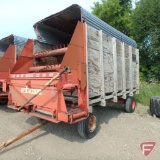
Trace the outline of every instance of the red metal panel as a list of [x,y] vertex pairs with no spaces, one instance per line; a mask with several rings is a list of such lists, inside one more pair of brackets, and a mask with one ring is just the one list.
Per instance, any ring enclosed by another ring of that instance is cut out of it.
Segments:
[[84,23],[82,22],[78,22],[75,30],[70,43],[69,45],[66,53],[61,64],[61,68],[63,68],[65,66],[69,65],[70,69],[77,69],[78,67],[78,63],[83,62],[85,63],[84,59],[85,51],[84,53],[85,46],[84,42],[86,38],[85,35],[83,31],[84,29]]
[[0,60],[0,72],[7,72],[11,69],[12,69],[15,63],[16,59],[16,54],[15,49],[16,49],[15,45],[10,45]]
[[[10,71],[13,67],[16,61],[16,46],[11,44],[9,46],[3,55],[0,60],[0,80],[1,84],[0,85],[2,86],[2,90],[3,92],[7,92],[8,88],[8,84],[10,80],[9,75]],[[1,93],[0,95],[1,99],[3,97],[7,97],[8,95],[8,93]]]
[[[33,62],[35,57],[33,51],[34,44],[32,40],[28,40],[24,48],[21,53],[17,62],[12,71],[11,78],[10,92],[9,101],[9,105],[13,108],[17,108],[25,103],[25,101],[31,97],[35,94],[56,74],[65,66],[67,66],[71,69],[71,73],[64,73],[58,78],[49,86],[45,89],[37,96],[31,100],[30,104],[25,106],[24,111],[30,114],[53,122],[62,121],[69,123],[74,123],[80,120],[87,118],[88,114],[87,98],[86,89],[86,41],[86,34],[85,30],[86,25],[82,22],[78,22],[78,23],[67,50],[63,48],[61,51],[54,51],[61,54],[65,52],[64,57],[62,57],[62,62],[59,70],[58,63],[50,68],[58,70],[54,72],[41,72],[44,67],[48,71],[48,66],[34,66]],[[45,54],[38,53],[36,54],[40,57],[52,56],[56,53],[52,54],[49,50],[49,52],[45,52]],[[68,94],[75,100],[71,105],[67,98]],[[68,88],[66,91],[64,86],[69,84],[76,86],[72,89]],[[72,96],[72,90],[75,90],[76,93]],[[50,116],[49,118],[45,118],[45,114]],[[68,109],[72,106],[72,111]],[[31,71],[36,73],[28,73]],[[15,104],[15,107],[11,106]]]
[[34,45],[33,40],[29,39],[28,40],[25,45],[21,52],[19,58],[18,56],[18,60],[17,63],[16,63],[11,71],[11,73],[27,73],[30,66],[31,68],[33,65],[33,43]]

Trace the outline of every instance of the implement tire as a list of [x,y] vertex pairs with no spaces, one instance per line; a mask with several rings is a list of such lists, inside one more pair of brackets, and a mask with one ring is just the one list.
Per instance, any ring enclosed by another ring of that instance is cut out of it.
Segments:
[[160,117],[160,96],[154,96],[156,97],[151,97],[150,100],[150,111],[152,115],[152,116],[157,115],[155,116]]
[[125,109],[127,113],[133,113],[135,111],[136,105],[136,101],[133,96],[128,96],[125,102]]
[[93,112],[89,114],[89,117],[85,120],[79,122],[78,125],[78,132],[80,136],[81,137],[85,139],[89,139],[94,137],[96,135],[98,128],[98,117],[94,109]]
[[8,104],[8,98],[4,98],[6,99],[0,99],[0,105],[4,105]]

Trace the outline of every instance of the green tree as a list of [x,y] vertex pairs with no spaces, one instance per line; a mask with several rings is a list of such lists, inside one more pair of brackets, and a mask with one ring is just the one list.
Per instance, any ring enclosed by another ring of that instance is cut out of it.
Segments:
[[125,34],[129,36],[132,36],[131,31],[131,20],[132,4],[132,0],[101,0],[101,2],[95,2],[93,7],[92,8],[92,13],[102,20],[120,31]]
[[157,79],[155,80],[160,80],[160,0],[142,0],[137,3],[137,4],[132,16],[132,24],[133,28],[132,29],[134,36],[135,39],[138,44],[138,48],[140,49],[140,64],[141,62],[140,68],[141,74],[143,78],[143,79],[148,80]]

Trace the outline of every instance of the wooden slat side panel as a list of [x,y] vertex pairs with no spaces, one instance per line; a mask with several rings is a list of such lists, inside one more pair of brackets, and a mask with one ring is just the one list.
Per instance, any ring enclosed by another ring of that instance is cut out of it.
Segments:
[[109,35],[105,34],[98,30],[92,27],[88,26],[87,27],[87,44],[88,66],[88,84],[89,98],[91,98],[95,97],[100,99],[101,105],[102,103],[103,97],[107,95],[112,95],[115,102],[117,97],[117,93],[121,92],[123,96],[124,100],[126,97],[126,93],[130,92],[129,93],[129,95],[133,95],[133,90],[138,89],[138,76],[137,53],[137,49],[134,48],[124,43]]
[[129,60],[129,46],[125,44],[124,43],[125,57],[125,65],[126,79],[126,89],[130,89],[130,79],[129,72],[130,74]]
[[88,76],[89,94],[89,98],[96,97],[96,96],[100,96],[101,86],[101,80],[100,65],[100,55],[99,34],[98,30],[95,29],[89,26],[87,26],[87,36],[88,40],[87,44],[88,60]]
[[137,83],[137,74],[138,76],[137,69],[137,62],[136,49],[132,47],[132,58],[133,72],[133,76],[132,74],[133,78],[133,88],[136,88],[138,84]]
[[113,76],[114,72],[113,63],[113,59],[112,44],[112,37],[108,35],[104,34],[103,35],[103,52],[104,56],[103,54],[104,60],[103,58],[104,70],[104,79],[105,89],[105,93],[110,93],[114,91],[114,83]]
[[125,67],[126,69],[125,62],[125,53],[124,46],[124,42],[121,43],[122,55],[122,71],[123,85],[123,92],[122,90],[123,94],[122,98],[125,99],[126,99],[126,76]]
[[97,42],[93,40],[88,39],[88,48],[90,48],[96,51],[99,51],[99,42]]
[[118,40],[116,40],[116,47],[117,61],[117,87],[118,91],[122,91],[123,89],[123,78],[122,75],[123,77],[122,70],[122,50],[121,43],[123,43]]
[[136,49],[136,54],[137,68],[137,93],[139,93],[139,51],[140,50]]
[[87,26],[87,35],[89,40],[92,40],[98,42],[100,41],[99,36],[99,31],[93,28],[94,27]]
[[132,48],[133,47],[129,46],[129,59],[130,63],[129,61],[130,69],[129,77],[130,79],[130,91],[129,95],[132,96],[133,96],[133,64],[132,57],[133,59],[132,52]]
[[103,50],[108,53],[113,54],[112,51],[112,38],[114,38],[109,35],[103,33],[103,37],[102,35],[103,41]]
[[103,35],[102,30],[99,31],[100,41],[100,58],[101,70],[100,68],[101,74],[101,101],[100,105],[105,107],[106,106],[105,95],[105,89],[104,85],[105,87],[104,74],[104,60],[103,45]]
[[113,67],[113,55],[111,54],[106,54],[104,51],[104,79],[105,89],[105,93],[109,93],[114,91],[114,85],[113,81],[114,83],[113,76],[114,72]]
[[118,81],[117,76],[117,56],[116,52],[117,54],[116,47],[116,38],[113,37],[112,40],[112,44],[113,44],[112,48],[113,56],[113,61],[114,73],[114,77],[113,75],[114,79],[113,77],[114,81],[114,85],[113,100],[115,102],[117,102],[118,98],[117,97],[117,90],[118,92],[117,85],[118,84],[117,81]]

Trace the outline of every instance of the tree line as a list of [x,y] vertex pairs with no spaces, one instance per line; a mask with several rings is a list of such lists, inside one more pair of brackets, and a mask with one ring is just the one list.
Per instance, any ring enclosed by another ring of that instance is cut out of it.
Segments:
[[133,8],[133,4],[132,0],[102,0],[99,2],[95,2],[93,5],[92,10],[92,14],[93,14],[107,23],[120,31],[133,39],[137,42],[137,48],[139,48],[140,52],[140,79],[144,81],[152,82],[159,82],[160,80],[160,0],[140,0],[136,3],[134,7]]

